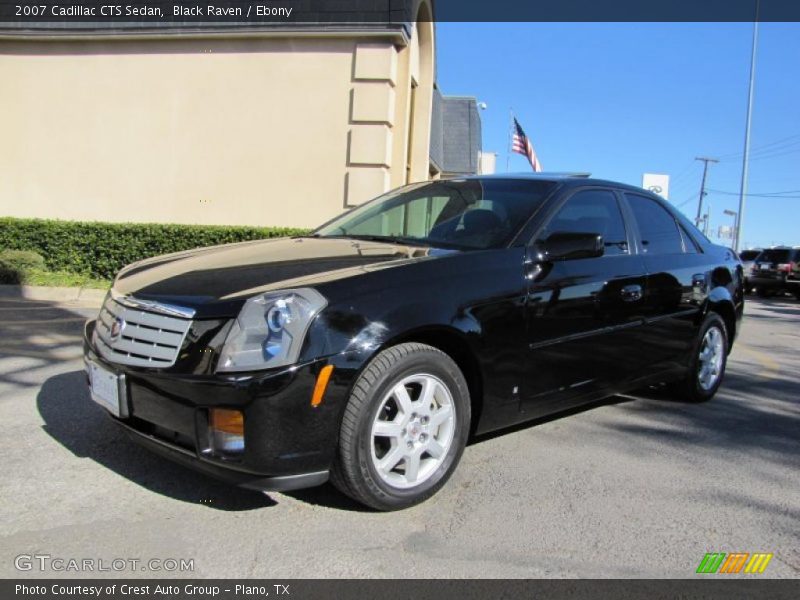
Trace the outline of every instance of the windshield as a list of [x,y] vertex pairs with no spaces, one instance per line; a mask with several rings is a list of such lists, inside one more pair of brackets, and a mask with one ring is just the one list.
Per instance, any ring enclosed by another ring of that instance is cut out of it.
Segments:
[[390,192],[341,216],[318,229],[313,235],[320,237],[348,237],[360,239],[388,240],[463,249],[482,249],[502,247],[511,241],[556,184],[549,181],[470,179],[442,181],[410,185]]

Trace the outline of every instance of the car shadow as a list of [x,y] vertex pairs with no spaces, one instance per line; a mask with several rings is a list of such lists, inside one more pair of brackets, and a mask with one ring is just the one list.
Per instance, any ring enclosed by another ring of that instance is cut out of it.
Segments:
[[228,485],[165,460],[134,443],[89,396],[84,371],[78,370],[53,376],[45,381],[36,397],[37,408],[44,422],[42,428],[50,436],[78,458],[88,458],[119,475],[155,493],[181,501],[225,511],[246,511],[274,506],[278,503],[266,494]]
[[765,464],[771,463],[782,468],[795,468],[800,462],[800,413],[798,409],[797,381],[789,372],[761,376],[728,368],[721,388],[714,398],[704,403],[686,403],[663,389],[653,389],[631,395],[630,400],[641,400],[632,404],[626,409],[635,414],[635,419],[616,419],[603,425],[609,443],[641,451],[643,438],[662,444],[694,448],[697,453],[736,453],[757,455]]
[[331,484],[331,483],[327,483],[317,487],[287,492],[285,494],[304,503],[317,506],[345,511],[369,513],[378,511],[359,503],[340,492]]

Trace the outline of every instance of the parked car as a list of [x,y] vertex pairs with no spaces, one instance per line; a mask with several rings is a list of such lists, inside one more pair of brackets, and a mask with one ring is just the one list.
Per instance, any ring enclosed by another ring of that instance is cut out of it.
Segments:
[[676,398],[697,402],[711,399],[720,385],[743,311],[743,268],[734,251],[711,243],[682,215],[657,196],[639,188],[603,180],[573,177],[508,175],[445,180],[407,185],[358,207],[305,236],[204,248],[145,260],[126,267],[118,275],[97,319],[86,324],[84,348],[91,394],[133,438],[169,458],[240,485],[260,490],[287,490],[318,485],[328,480],[357,501],[383,511],[407,507],[431,497],[453,473],[471,434],[481,434],[658,382],[671,381]]
[[757,294],[761,297],[767,297],[776,293],[791,292],[800,300],[800,248],[781,246],[763,250],[756,258],[749,277],[750,284],[755,287]]
[[747,249],[740,252],[739,257],[743,264],[744,280],[745,278],[744,284],[745,292],[749,293],[752,287],[749,281],[749,276],[755,263],[756,257],[761,253],[762,249],[758,248],[756,249]]
[[793,247],[793,258],[790,264],[790,267],[787,272],[786,279],[787,290],[794,295],[796,299],[800,300],[800,247]]

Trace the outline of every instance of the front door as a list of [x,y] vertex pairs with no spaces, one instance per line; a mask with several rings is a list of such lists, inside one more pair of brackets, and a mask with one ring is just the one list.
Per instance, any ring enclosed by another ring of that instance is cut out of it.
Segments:
[[642,359],[636,345],[643,321],[646,278],[641,256],[634,253],[633,240],[625,223],[617,195],[610,189],[592,188],[578,191],[566,199],[537,237],[538,244],[554,233],[596,233],[603,236],[605,253],[602,257],[547,262],[537,265],[528,289],[527,304],[528,374],[521,408],[532,416],[552,412],[557,404],[566,405],[569,399],[577,399],[602,391],[613,391],[614,383],[641,364]]

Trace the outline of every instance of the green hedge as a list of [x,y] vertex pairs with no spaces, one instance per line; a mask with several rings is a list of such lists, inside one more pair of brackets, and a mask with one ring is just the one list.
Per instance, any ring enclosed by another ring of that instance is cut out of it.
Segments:
[[0,283],[5,284],[20,284],[25,282],[26,276],[33,271],[42,270],[45,268],[45,262],[42,256],[35,252],[24,250],[10,250],[0,250]]
[[265,227],[210,226],[159,224],[80,222],[1,217],[0,222],[0,249],[23,250],[33,251],[43,256],[48,269],[82,274],[97,278],[111,279],[121,267],[148,257],[200,247],[259,239],[290,236],[306,233],[304,229]]

